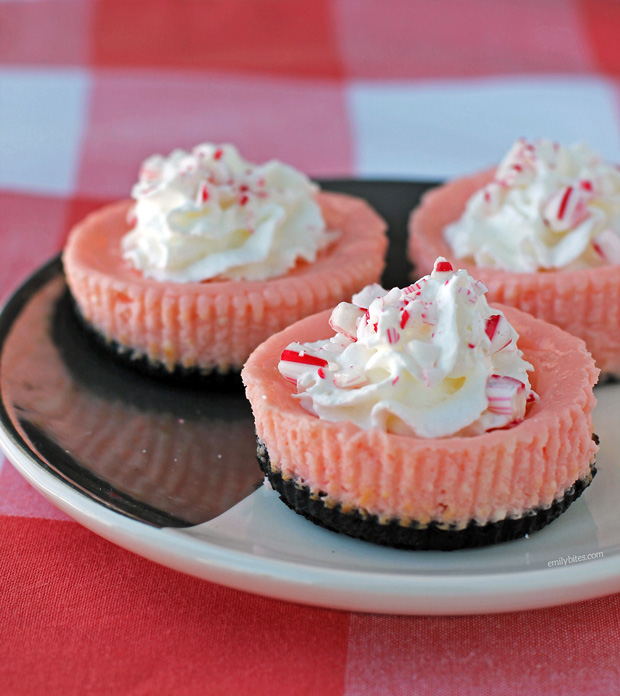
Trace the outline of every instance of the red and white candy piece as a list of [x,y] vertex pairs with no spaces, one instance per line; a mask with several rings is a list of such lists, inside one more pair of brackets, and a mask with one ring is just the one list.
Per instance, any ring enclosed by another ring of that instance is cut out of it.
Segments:
[[476,280],[471,286],[474,293],[479,297],[487,293],[488,289],[484,283],[480,280]]
[[144,161],[139,171],[139,179],[146,181],[148,184],[160,178],[164,164],[164,157],[155,154]]
[[590,215],[587,204],[591,197],[590,192],[580,187],[568,186],[554,193],[548,200],[543,209],[543,219],[549,228],[556,232],[565,232],[575,227],[585,220]]
[[463,296],[469,303],[474,305],[477,303],[480,296],[476,291],[476,290],[473,286],[469,288],[465,287],[458,287],[457,291],[458,295]]
[[519,138],[505,157],[496,172],[495,179],[500,185],[508,187],[525,183],[530,179],[535,170],[533,164],[537,157],[535,148],[523,138]]
[[496,353],[507,347],[512,341],[511,328],[509,323],[502,314],[496,314],[490,316],[486,321],[485,328],[485,332],[491,343],[490,354]]
[[366,314],[365,310],[352,304],[345,302],[340,302],[334,309],[330,317],[329,324],[334,331],[341,334],[354,341],[357,341],[357,329],[358,321]]
[[315,366],[320,369],[328,366],[328,361],[322,358],[308,352],[306,348],[300,344],[295,343],[289,345],[282,353],[278,368],[281,374],[289,381],[296,384],[299,376],[306,372],[309,366]]
[[454,272],[453,265],[443,257],[439,257],[435,262],[433,271],[433,275],[444,273],[450,273]]
[[608,263],[612,264],[616,264],[620,263],[620,237],[617,233],[610,229],[606,229],[592,240],[592,245],[597,254]]
[[143,166],[139,172],[139,178],[144,181],[151,183],[159,179],[160,175],[160,171]]
[[406,287],[402,289],[403,296],[408,297],[417,297],[421,295],[425,284],[428,280],[426,276],[417,281],[413,284]]
[[406,327],[408,322],[411,317],[411,312],[406,304],[400,311],[400,328],[403,329]]
[[199,185],[196,197],[196,201],[198,205],[203,205],[209,201],[211,194],[209,182],[204,181]]
[[386,337],[389,344],[391,345],[399,342],[400,338],[400,333],[394,328],[388,328],[386,331]]
[[484,207],[487,214],[491,214],[498,211],[504,199],[505,195],[508,190],[506,184],[495,180],[487,184],[482,191],[482,195],[484,203]]
[[509,376],[491,375],[487,381],[486,390],[486,394],[488,401],[488,411],[508,416],[513,420],[521,419],[523,416],[528,396],[526,386],[523,382]]

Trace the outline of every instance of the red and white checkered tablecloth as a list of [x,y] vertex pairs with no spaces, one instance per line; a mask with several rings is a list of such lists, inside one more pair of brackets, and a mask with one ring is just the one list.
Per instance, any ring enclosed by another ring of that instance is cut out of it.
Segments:
[[[280,159],[313,175],[435,179],[459,174],[495,163],[516,137],[543,135],[568,143],[583,140],[612,160],[620,162],[620,3],[615,0],[97,0],[0,0],[0,292],[4,297],[27,274],[59,250],[71,224],[102,202],[126,196],[144,156],[206,141],[231,141],[250,160]],[[0,464],[0,695],[274,694],[368,696],[444,694],[510,696],[515,693],[608,695],[620,692],[620,595],[568,606],[513,614],[461,617],[408,617],[365,615],[294,605],[236,591],[177,573],[123,550],[79,526],[33,491],[6,461]]]

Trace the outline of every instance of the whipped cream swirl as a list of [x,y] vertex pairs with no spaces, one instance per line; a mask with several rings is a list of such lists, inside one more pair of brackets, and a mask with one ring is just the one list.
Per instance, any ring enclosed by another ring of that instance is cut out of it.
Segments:
[[519,138],[496,170],[493,180],[469,199],[463,217],[445,228],[445,237],[457,258],[472,258],[478,266],[522,272],[567,268],[574,269],[620,263],[620,172],[616,166],[606,163],[583,143],[566,147],[550,140],[538,139],[531,142]]
[[283,353],[278,366],[281,374],[296,385],[301,403],[307,410],[328,421],[348,420],[364,429],[376,427],[393,433],[432,438],[460,435],[473,435],[520,422],[524,417],[527,403],[537,398],[530,386],[527,372],[533,369],[517,347],[518,335],[500,311],[489,308],[485,297],[486,287],[463,270],[454,271],[445,259],[439,258],[432,273],[406,288],[386,290],[377,285],[368,286],[353,298],[353,304],[341,303],[332,312],[330,324],[337,334],[330,339],[305,344],[291,343]]
[[335,234],[326,230],[321,210],[315,199],[317,189],[304,174],[275,160],[259,166],[246,162],[232,145],[200,144],[190,153],[176,149],[166,158],[159,155],[152,156],[143,163],[137,184],[133,187],[132,196],[136,202],[130,213],[129,224],[133,227],[122,239],[122,256],[145,276],[161,281],[199,282],[211,279],[262,280],[284,274],[301,261],[314,262],[319,251],[334,239]]

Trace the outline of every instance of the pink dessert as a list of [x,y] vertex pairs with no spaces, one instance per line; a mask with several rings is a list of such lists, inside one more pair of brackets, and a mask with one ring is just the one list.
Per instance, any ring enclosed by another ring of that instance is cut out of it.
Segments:
[[[277,370],[281,360],[296,360],[319,366],[317,383],[324,379],[331,359],[326,353],[322,364],[311,349],[296,351],[298,357],[291,357],[290,342],[307,346],[330,335],[335,321],[329,311],[304,319],[264,342],[251,356],[241,374],[254,412],[263,469],[285,502],[303,515],[330,528],[380,543],[411,548],[450,549],[481,545],[522,536],[552,521],[591,482],[596,445],[593,439],[591,413],[595,403],[592,388],[599,374],[582,340],[514,308],[495,306],[490,311],[501,313],[519,334],[519,348],[532,368],[531,387],[538,396],[521,417],[505,427],[471,435],[428,437],[390,432],[378,427],[363,428],[348,420],[332,422],[309,412],[298,397],[295,379],[285,379]],[[489,405],[493,400],[494,374],[487,383]],[[498,321],[487,320],[487,336]]]
[[[492,259],[496,267],[490,267],[468,255],[457,254],[446,237],[446,229],[463,218],[469,200],[480,192],[490,199],[499,188],[497,171],[489,170],[452,181],[429,192],[412,215],[410,222],[409,255],[417,274],[428,272],[437,256],[444,256],[480,279],[489,289],[489,300],[513,306],[554,324],[583,339],[605,376],[620,376],[620,238],[609,227],[592,234],[582,253],[565,266],[558,265],[524,271],[516,271],[500,267],[496,259]],[[570,233],[581,234],[585,243],[584,228],[588,223],[588,206],[595,211],[600,199],[590,204],[598,178],[593,176],[594,185],[589,179],[581,179],[580,189],[570,185],[546,197],[546,205],[541,205],[543,222],[534,220],[555,243]],[[513,213],[507,235],[517,238],[520,233]],[[514,249],[507,245],[506,256]],[[598,176],[600,188],[606,186]]]
[[[288,262],[292,267],[273,277],[262,278],[261,271],[272,259],[243,266],[252,279],[237,278],[235,267],[225,275],[217,264],[235,254],[240,257],[245,253],[238,238],[253,243],[252,230],[232,228],[233,249],[221,249],[219,240],[201,238],[190,225],[205,220],[213,227],[209,217],[226,222],[234,204],[249,219],[263,213],[250,211],[253,200],[259,207],[268,196],[261,188],[254,194],[244,179],[212,184],[213,175],[207,170],[190,183],[198,191],[199,203],[188,193],[184,204],[159,216],[163,219],[182,218],[172,242],[212,244],[215,253],[200,252],[195,264],[169,270],[150,265],[150,258],[173,257],[177,247],[170,244],[171,231],[157,232],[164,240],[146,237],[129,247],[125,241],[135,222],[129,214],[135,209],[129,200],[110,205],[93,214],[72,230],[63,255],[67,282],[83,319],[100,336],[134,358],[146,357],[150,363],[169,370],[194,368],[202,372],[239,370],[253,348],[275,332],[302,317],[329,307],[380,276],[386,247],[385,223],[364,201],[346,195],[316,192],[311,201],[331,238],[301,258]],[[150,177],[163,175],[147,171],[140,181],[149,196]],[[217,168],[223,160],[218,150],[210,153],[210,164]],[[208,207],[216,196],[227,197],[211,214]],[[298,223],[297,238],[301,246],[307,236]],[[181,194],[164,190],[163,194],[175,200]],[[196,281],[211,263],[210,276]],[[160,160],[158,172],[169,165],[169,160]],[[195,152],[191,161],[200,162],[201,151]],[[298,203],[291,218],[300,217]],[[185,175],[175,170],[175,182]],[[145,217],[155,217],[151,209]]]

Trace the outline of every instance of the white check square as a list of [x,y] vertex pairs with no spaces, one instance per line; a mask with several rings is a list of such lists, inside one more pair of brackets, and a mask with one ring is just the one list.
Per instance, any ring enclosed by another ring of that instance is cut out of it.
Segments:
[[454,177],[495,165],[519,136],[553,138],[564,144],[582,141],[610,161],[620,162],[620,134],[617,99],[613,86],[603,79],[583,77],[512,77],[497,79],[401,83],[356,82],[349,85],[348,104],[353,133],[354,160],[357,174],[364,177],[411,178],[434,180]]
[[2,68],[0,75],[0,187],[24,192],[64,195],[73,194],[79,161],[81,141],[86,119],[89,88],[89,80],[85,71],[64,69],[12,69]]

